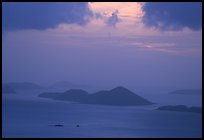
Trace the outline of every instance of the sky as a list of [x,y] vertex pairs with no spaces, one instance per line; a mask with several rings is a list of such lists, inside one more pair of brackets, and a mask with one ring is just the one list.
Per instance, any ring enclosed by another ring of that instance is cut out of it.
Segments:
[[52,84],[58,81],[67,81],[78,84],[109,86],[115,87],[119,85],[133,87],[157,87],[188,88],[202,88],[202,2],[196,2],[132,2],[40,2],[2,2],[2,76],[3,82],[32,82],[44,85]]

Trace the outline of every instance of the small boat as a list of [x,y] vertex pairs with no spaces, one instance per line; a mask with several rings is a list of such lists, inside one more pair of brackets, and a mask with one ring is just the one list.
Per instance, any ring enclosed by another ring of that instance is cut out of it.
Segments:
[[56,124],[54,125],[48,125],[50,126],[61,127],[65,126],[61,124]]
[[53,126],[61,127],[65,125],[57,124]]

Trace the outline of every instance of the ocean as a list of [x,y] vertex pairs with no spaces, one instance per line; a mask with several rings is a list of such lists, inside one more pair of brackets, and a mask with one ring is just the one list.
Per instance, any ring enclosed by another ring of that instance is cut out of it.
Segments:
[[[2,137],[5,138],[150,138],[154,137],[177,138],[202,138],[202,114],[196,113],[154,110],[161,105],[176,104],[182,104],[190,106],[202,106],[202,95],[170,95],[165,93],[161,94],[158,92],[154,94],[139,94],[143,97],[157,103],[150,106],[114,106],[98,105],[80,104],[72,102],[59,101],[37,97],[43,90],[20,90],[15,94],[2,94]],[[57,124],[64,125],[61,127],[53,126]]]

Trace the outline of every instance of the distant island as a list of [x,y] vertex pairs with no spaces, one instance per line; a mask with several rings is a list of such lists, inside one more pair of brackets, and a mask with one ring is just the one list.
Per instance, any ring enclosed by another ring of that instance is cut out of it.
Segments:
[[7,85],[3,85],[2,88],[2,93],[16,93],[16,91],[11,87]]
[[76,84],[66,81],[59,81],[55,83],[50,86],[50,88],[79,88],[88,87],[88,85],[84,85]]
[[157,110],[173,111],[186,112],[203,113],[202,112],[202,107],[198,107],[194,106],[192,107],[188,107],[184,105],[168,105],[166,106],[162,106],[156,109]]
[[79,89],[72,89],[62,93],[48,93],[48,92],[40,94],[39,97],[48,98],[54,99],[55,100],[72,101],[80,103],[89,104],[109,105],[119,105],[123,106],[132,105],[152,105],[153,103],[139,96],[125,88],[120,86],[108,91],[109,90],[104,90],[91,94],[83,90]]
[[185,89],[181,90],[176,90],[169,93],[170,94],[177,94],[190,95],[202,95],[202,89]]
[[20,83],[16,82],[11,82],[13,83],[6,83],[2,85],[5,86],[15,89],[19,90],[18,89],[23,90],[32,89],[30,90],[35,89],[43,89],[45,88],[37,84],[29,82],[18,82]]

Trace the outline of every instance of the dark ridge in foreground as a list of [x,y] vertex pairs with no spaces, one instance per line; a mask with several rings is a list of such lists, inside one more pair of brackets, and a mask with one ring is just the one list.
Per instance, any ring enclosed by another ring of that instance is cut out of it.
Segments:
[[72,101],[80,103],[89,104],[109,105],[119,105],[123,106],[130,105],[152,105],[153,103],[139,96],[134,93],[123,87],[117,87],[113,89],[108,91],[105,90],[97,92],[92,94],[88,94],[86,91],[78,89],[72,89],[67,91],[63,93],[43,93],[39,95],[39,97],[50,98],[55,100]]
[[202,107],[198,107],[194,106],[192,107],[188,107],[184,105],[174,105],[176,106],[170,105],[166,105],[168,106],[162,106],[156,109],[157,110],[173,111],[186,112],[202,113]]
[[177,94],[190,95],[202,95],[202,89],[185,89],[181,90],[176,90],[169,93],[170,94]]

